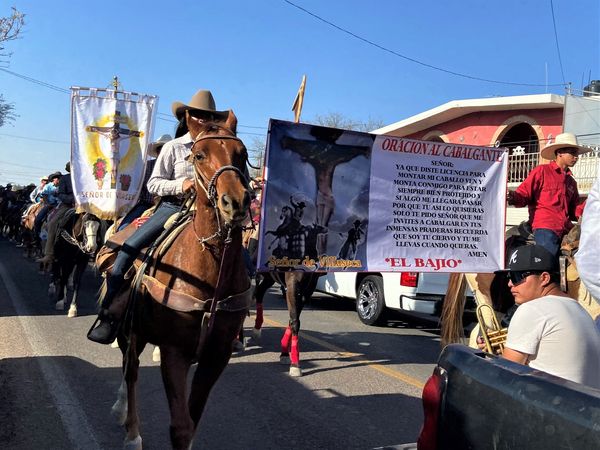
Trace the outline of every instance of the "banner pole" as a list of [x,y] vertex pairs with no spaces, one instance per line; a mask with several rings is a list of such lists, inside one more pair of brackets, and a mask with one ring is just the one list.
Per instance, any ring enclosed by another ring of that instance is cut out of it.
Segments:
[[306,80],[306,75],[303,75],[301,84],[297,93],[292,107],[292,112],[293,110],[295,114],[294,121],[295,123],[299,123],[302,109],[303,105],[303,100],[305,92]]

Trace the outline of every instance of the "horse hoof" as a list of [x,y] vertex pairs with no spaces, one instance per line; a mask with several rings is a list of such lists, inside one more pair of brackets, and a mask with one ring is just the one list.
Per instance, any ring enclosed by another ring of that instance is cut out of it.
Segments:
[[281,355],[280,358],[280,364],[285,365],[289,365],[291,362],[289,356],[290,355]]
[[71,305],[68,311],[67,317],[71,318],[76,317],[77,317],[77,308],[75,305]]
[[255,341],[260,341],[261,339],[261,337],[262,329],[253,328],[252,332],[252,336]]
[[232,344],[232,348],[233,352],[237,352],[235,353],[242,352],[244,349],[244,345],[240,340],[236,339],[235,339]]
[[161,355],[159,346],[155,346],[155,347],[152,354],[152,360],[155,362],[160,362],[161,360]]
[[289,373],[290,376],[295,377],[301,377],[302,375],[302,369],[301,371],[300,367],[294,366],[290,366]]
[[60,311],[64,310],[64,300],[59,300],[61,301],[56,302],[55,306],[55,310]]
[[137,437],[131,440],[125,440],[124,445],[124,450],[142,450],[142,440],[141,436],[138,435]]

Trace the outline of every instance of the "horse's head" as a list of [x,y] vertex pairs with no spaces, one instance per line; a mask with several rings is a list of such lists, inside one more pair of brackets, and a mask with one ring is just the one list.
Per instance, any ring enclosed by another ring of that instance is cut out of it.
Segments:
[[238,225],[242,223],[248,214],[251,200],[248,181],[245,174],[245,166],[248,158],[247,151],[243,143],[236,135],[237,118],[230,110],[226,122],[218,122],[200,123],[192,121],[188,122],[190,134],[194,140],[189,158],[194,166],[196,177],[196,188],[199,193],[199,198],[203,198],[202,191],[206,194],[206,198],[213,206],[217,208],[225,222],[231,225]]
[[100,225],[99,219],[90,214],[86,214],[86,215],[83,221],[83,248],[86,253],[93,254],[95,253],[98,247],[98,232]]

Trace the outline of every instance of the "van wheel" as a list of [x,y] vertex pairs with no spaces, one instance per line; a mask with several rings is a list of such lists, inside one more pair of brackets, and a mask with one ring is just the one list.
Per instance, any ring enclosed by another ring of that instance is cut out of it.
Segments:
[[375,325],[383,322],[385,318],[385,313],[386,309],[385,304],[382,277],[369,275],[363,279],[358,287],[357,292],[356,311],[361,322],[367,325]]

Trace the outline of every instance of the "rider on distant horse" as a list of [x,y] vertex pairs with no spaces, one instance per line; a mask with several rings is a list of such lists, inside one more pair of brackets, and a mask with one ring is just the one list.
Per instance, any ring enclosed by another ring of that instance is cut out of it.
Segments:
[[147,186],[149,193],[162,197],[162,201],[152,216],[126,241],[118,254],[111,272],[107,279],[107,287],[99,317],[99,325],[88,333],[88,338],[93,341],[105,344],[111,343],[116,337],[120,320],[126,307],[127,299],[123,300],[121,296],[112,304],[124,283],[125,274],[142,249],[150,244],[160,235],[167,220],[181,208],[185,194],[195,189],[194,164],[186,159],[190,153],[194,138],[188,133],[190,123],[197,122],[222,122],[227,116],[226,112],[216,110],[215,102],[210,90],[198,90],[187,105],[179,101],[172,104],[172,112],[180,122],[186,124],[184,135],[166,143],[159,155]]
[[46,185],[48,181],[48,177],[45,176],[40,179],[40,185],[35,188],[34,189],[31,193],[30,195],[30,199],[31,203],[39,203],[41,200],[41,193]]
[[65,168],[68,173],[61,177],[58,186],[57,196],[59,200],[59,203],[54,214],[47,224],[47,238],[44,252],[45,256],[37,261],[45,264],[54,262],[54,247],[62,219],[65,217],[66,213],[74,207],[74,196],[70,174],[71,169],[70,162],[67,162]]
[[59,203],[58,192],[58,185],[62,175],[60,172],[56,172],[48,176],[48,182],[43,189],[41,193],[41,196],[45,203],[45,205],[36,216],[34,227],[34,236],[36,240],[39,239],[39,236],[43,222],[50,211],[53,208]]

